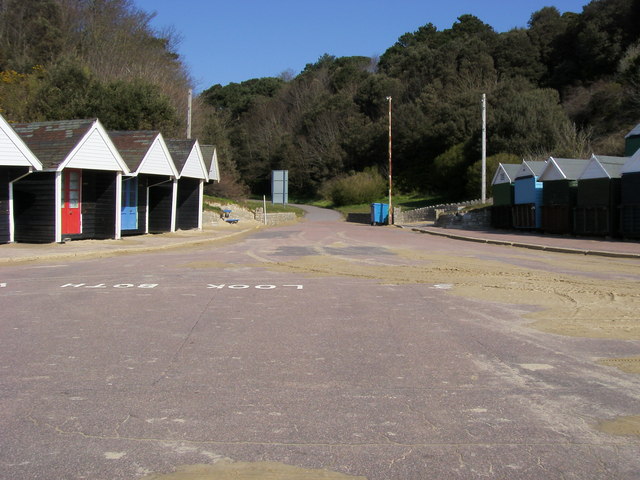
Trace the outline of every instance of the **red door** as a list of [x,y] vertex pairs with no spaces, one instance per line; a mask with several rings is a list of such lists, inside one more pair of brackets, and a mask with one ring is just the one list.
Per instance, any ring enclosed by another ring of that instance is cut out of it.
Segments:
[[62,174],[62,234],[76,234],[81,233],[81,170],[64,170]]

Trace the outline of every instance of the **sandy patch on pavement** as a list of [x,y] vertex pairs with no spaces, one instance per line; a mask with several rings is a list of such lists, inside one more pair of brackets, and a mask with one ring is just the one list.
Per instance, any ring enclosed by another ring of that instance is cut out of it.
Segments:
[[[411,257],[412,263],[408,265],[381,264],[366,258],[354,260],[331,255],[305,256],[282,262],[262,263],[258,265],[271,270],[318,275],[342,276],[376,280],[385,284],[405,284],[416,283],[449,284],[454,286],[449,292],[469,298],[502,303],[538,306],[539,310],[526,316],[534,321],[531,326],[545,332],[569,336],[634,340],[640,339],[640,292],[637,280],[626,278],[638,275],[638,265],[622,262],[612,265],[613,259],[589,257],[584,272],[602,271],[615,271],[616,279],[593,278],[587,275],[555,273],[540,269],[521,267],[498,261],[484,260],[471,257],[418,254],[405,251],[396,251],[396,261]],[[571,270],[578,270],[581,264],[571,257],[569,263]],[[557,255],[555,265],[564,262],[563,256]]]
[[627,373],[631,373],[640,374],[640,356],[636,357],[616,358],[610,358],[598,360],[597,363],[602,365],[609,366],[617,368],[622,371]]
[[637,416],[628,416],[618,417],[612,420],[603,421],[598,424],[598,430],[611,435],[634,436],[640,436],[640,416],[636,415]]
[[212,465],[195,465],[179,467],[175,473],[163,475],[153,474],[145,477],[141,480],[250,480],[254,479],[269,480],[367,480],[360,476],[356,477],[325,470],[311,470],[273,462],[237,463],[222,461]]

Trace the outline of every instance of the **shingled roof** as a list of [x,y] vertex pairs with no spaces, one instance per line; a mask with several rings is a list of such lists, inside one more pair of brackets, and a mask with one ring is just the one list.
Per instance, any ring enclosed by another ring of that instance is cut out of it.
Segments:
[[84,119],[82,120],[66,120],[15,124],[14,129],[20,137],[42,164],[45,170],[60,170],[64,168],[74,168],[124,172],[129,174],[129,168],[98,119]]
[[180,140],[173,139],[165,141],[172,157],[175,165],[181,176],[208,180],[208,173],[202,155],[198,141],[194,139]]
[[136,171],[155,140],[160,133],[159,131],[109,131],[109,136],[115,145],[131,171]]
[[171,139],[166,142],[175,164],[179,172],[181,172],[187,161],[190,154],[195,144],[196,140],[192,139],[184,140],[179,140]]
[[62,163],[95,123],[96,119],[53,121],[14,124],[13,128],[42,164],[44,169],[55,169]]

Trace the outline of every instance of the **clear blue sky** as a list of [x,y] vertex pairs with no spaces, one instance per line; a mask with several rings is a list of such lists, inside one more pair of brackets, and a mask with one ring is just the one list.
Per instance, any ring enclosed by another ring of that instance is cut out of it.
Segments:
[[296,75],[309,63],[314,63],[324,52],[337,57],[358,55],[367,56],[381,55],[405,33],[415,31],[422,25],[432,23],[440,30],[450,28],[459,16],[468,13],[476,16],[500,33],[515,27],[526,27],[532,13],[546,6],[555,6],[562,13],[568,11],[580,13],[589,0],[133,0],[135,6],[147,12],[157,12],[152,24],[157,29],[172,27],[182,38],[178,51],[187,65],[199,92],[215,84],[237,83],[253,78],[276,76],[289,69]]

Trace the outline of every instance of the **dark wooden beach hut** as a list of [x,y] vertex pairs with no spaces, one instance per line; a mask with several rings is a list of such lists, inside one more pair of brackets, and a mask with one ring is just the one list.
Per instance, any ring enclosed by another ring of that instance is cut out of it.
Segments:
[[109,135],[132,173],[123,177],[121,215],[122,235],[131,235],[174,231],[175,227],[178,172],[174,164],[167,146],[160,132],[156,131],[110,131]]
[[515,177],[519,170],[521,165],[517,164],[504,164],[500,163],[496,171],[492,180],[492,188],[493,204],[491,208],[491,225],[495,228],[512,228],[512,209],[514,202],[514,185]]
[[576,235],[592,235],[613,236],[619,234],[619,211],[621,187],[621,169],[630,158],[620,157],[593,155],[578,180],[576,204],[573,219],[574,225],[573,230]]
[[620,206],[620,232],[623,237],[636,239],[640,237],[640,150],[637,150],[632,157],[630,157],[621,170],[621,174],[620,187],[621,191]]
[[520,229],[539,229],[541,226],[541,217],[542,195],[543,184],[537,179],[546,166],[546,161],[523,161],[515,177],[514,184],[514,204],[512,210],[512,219],[514,227]]
[[176,221],[176,229],[202,229],[203,190],[204,182],[208,181],[208,173],[198,141],[193,139],[186,140],[168,140],[167,145],[179,174],[177,194]]
[[14,183],[36,171],[42,170],[42,164],[31,151],[4,118],[0,114],[0,243],[8,243],[14,241],[13,189]]
[[625,137],[625,156],[629,157],[633,156],[638,149],[640,149],[640,124],[637,124]]
[[123,173],[129,173],[128,168],[100,122],[96,119],[40,122],[14,125],[14,129],[43,165],[43,170],[14,182],[15,241],[36,243],[59,242],[68,239],[91,239],[120,238],[121,178]]
[[562,234],[573,233],[573,211],[576,205],[578,178],[584,170],[588,163],[588,159],[575,159],[550,157],[539,179],[543,184],[542,219],[541,227],[544,232]]

